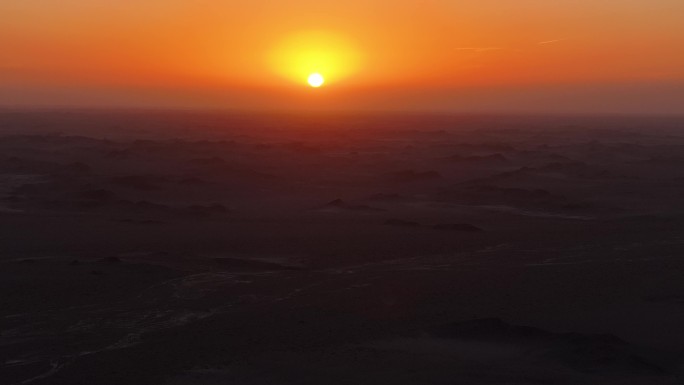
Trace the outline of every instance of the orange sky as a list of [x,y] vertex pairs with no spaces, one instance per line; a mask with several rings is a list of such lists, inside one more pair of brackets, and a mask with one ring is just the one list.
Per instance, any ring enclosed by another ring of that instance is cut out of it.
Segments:
[[[0,105],[92,105],[171,106],[270,109],[434,109],[460,111],[476,110],[630,112],[640,105],[645,112],[680,112],[684,97],[684,0],[486,0],[472,1],[438,0],[413,1],[345,0],[235,1],[221,0],[5,0],[0,3]],[[315,70],[326,76],[326,86],[316,90],[306,87],[306,75]]]

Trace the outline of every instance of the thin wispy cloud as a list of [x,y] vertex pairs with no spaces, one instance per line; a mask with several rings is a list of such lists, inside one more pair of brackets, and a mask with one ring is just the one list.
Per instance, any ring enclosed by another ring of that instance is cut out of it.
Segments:
[[568,39],[553,39],[555,40],[550,40],[538,42],[537,44],[540,45],[545,45],[552,44],[560,42],[567,40]]

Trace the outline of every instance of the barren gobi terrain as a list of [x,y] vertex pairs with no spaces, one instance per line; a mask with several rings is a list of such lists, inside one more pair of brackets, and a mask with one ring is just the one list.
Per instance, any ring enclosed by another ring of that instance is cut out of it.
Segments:
[[678,384],[684,371],[684,119],[643,117],[362,115],[313,115],[95,111],[1,111],[0,115],[0,384],[133,384]]

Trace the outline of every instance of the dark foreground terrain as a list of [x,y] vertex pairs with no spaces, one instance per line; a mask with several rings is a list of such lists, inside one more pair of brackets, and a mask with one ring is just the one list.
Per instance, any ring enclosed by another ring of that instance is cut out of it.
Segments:
[[679,384],[684,376],[684,119],[611,117],[265,116],[148,112],[3,111],[0,122],[0,384],[145,385],[284,384]]

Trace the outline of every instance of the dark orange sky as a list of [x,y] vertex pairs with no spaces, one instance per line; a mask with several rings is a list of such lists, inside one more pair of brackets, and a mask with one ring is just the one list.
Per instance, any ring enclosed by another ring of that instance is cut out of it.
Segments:
[[[200,0],[6,0],[0,3],[0,105],[140,106],[269,109],[417,109],[463,111],[574,112],[681,112],[684,100],[684,0],[482,0],[476,1],[437,0],[415,1],[345,0],[238,1]],[[327,80],[320,90],[306,87],[307,75],[319,71]]]

